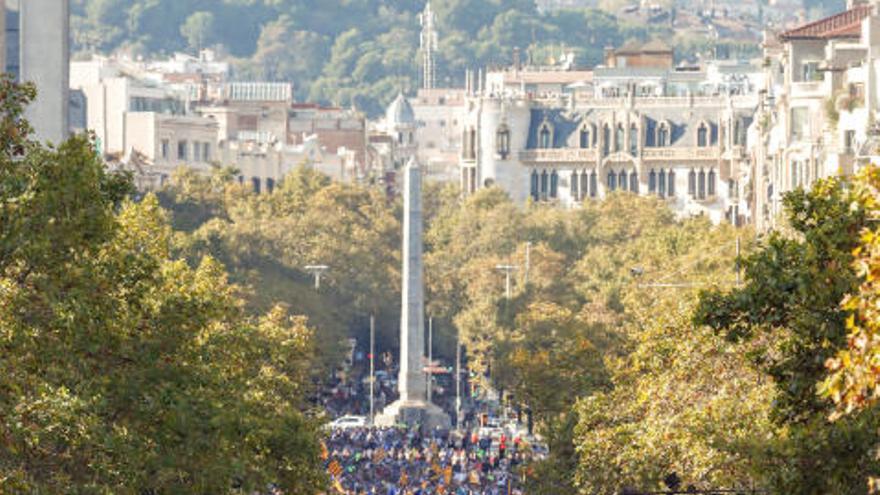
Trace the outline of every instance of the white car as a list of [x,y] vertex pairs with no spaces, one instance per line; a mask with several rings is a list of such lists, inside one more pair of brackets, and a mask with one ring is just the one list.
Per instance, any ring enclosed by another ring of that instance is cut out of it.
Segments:
[[366,426],[367,420],[364,416],[347,415],[336,419],[326,425],[325,428],[330,430],[337,429],[362,428]]

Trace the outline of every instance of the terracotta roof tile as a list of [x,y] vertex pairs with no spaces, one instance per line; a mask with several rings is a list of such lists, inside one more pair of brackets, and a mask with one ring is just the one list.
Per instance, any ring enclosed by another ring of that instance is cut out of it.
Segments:
[[840,13],[793,29],[780,34],[779,38],[783,41],[811,39],[815,40],[859,37],[861,32],[861,21],[870,15],[873,7],[869,5],[860,5]]

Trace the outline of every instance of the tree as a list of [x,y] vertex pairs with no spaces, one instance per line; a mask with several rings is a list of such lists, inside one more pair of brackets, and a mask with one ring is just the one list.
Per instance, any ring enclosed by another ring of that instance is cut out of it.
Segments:
[[239,294],[216,261],[203,257],[195,268],[171,256],[172,231],[155,197],[148,196],[137,204],[126,198],[132,190],[129,177],[107,173],[86,136],[73,137],[53,150],[27,139],[28,124],[21,119],[22,105],[33,97],[32,87],[21,88],[4,78],[0,90],[4,95],[0,115],[0,297],[0,491],[14,493],[226,493],[236,487],[249,491],[275,482],[291,493],[316,493],[324,485],[316,422],[305,414],[306,378],[312,363],[312,336],[305,320],[275,308],[258,318],[246,315]]
[[853,251],[858,246],[859,234],[865,226],[866,210],[854,207],[858,202],[843,178],[821,180],[809,191],[797,190],[784,198],[790,233],[773,233],[754,254],[743,259],[746,285],[729,291],[714,291],[703,293],[695,314],[695,323],[708,325],[730,341],[757,345],[750,355],[755,364],[772,378],[776,388],[772,418],[776,427],[772,440],[763,442],[754,455],[755,464],[765,475],[765,486],[772,491],[809,494],[838,493],[866,493],[865,479],[880,468],[872,453],[879,439],[875,426],[877,412],[872,410],[831,423],[827,419],[834,405],[817,394],[816,385],[826,375],[825,364],[847,346],[846,311],[840,304],[844,296],[857,290],[858,278],[853,268]]
[[706,328],[694,327],[689,321],[694,294],[676,293],[691,302],[677,303],[670,297],[633,322],[633,352],[610,362],[613,388],[580,400],[575,409],[579,419],[574,435],[579,457],[577,484],[584,493],[612,495],[628,487],[644,490],[664,489],[663,479],[674,472],[686,484],[704,488],[745,488],[756,485],[762,478],[753,469],[749,456],[749,445],[772,432],[769,416],[772,388],[769,380],[744,357],[750,350],[745,346],[724,342]]
[[215,20],[212,12],[202,11],[194,13],[188,17],[180,29],[180,33],[186,38],[190,48],[196,51],[200,51],[210,41],[213,36]]
[[[851,315],[846,321],[848,331],[847,346],[826,363],[832,374],[824,381],[822,389],[824,395],[832,398],[842,414],[849,414],[872,406],[877,400],[880,389],[877,384],[880,377],[880,369],[877,365],[880,360],[880,317],[876,312],[878,307],[878,276],[880,268],[880,237],[872,224],[867,224],[861,235],[860,244],[854,251],[855,258],[853,266],[861,282],[856,293],[846,295],[841,306]],[[865,216],[870,219],[876,219],[880,210],[878,199],[878,186],[880,182],[880,168],[870,167],[861,172],[854,182],[853,194]]]

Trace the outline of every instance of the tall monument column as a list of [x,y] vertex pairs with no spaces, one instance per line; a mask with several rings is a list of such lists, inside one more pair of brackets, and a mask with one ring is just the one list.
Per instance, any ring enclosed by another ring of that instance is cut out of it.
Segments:
[[415,158],[411,158],[404,170],[404,202],[402,248],[402,285],[400,343],[400,369],[398,383],[400,399],[389,405],[375,420],[377,426],[388,426],[402,424],[430,429],[436,427],[448,428],[451,424],[449,416],[438,407],[427,400],[426,391],[424,333],[424,309],[423,248],[423,227],[421,190],[422,172]]
[[398,384],[401,401],[426,401],[426,380],[424,372],[424,301],[422,247],[423,231],[421,189],[421,169],[412,158],[404,168],[404,206],[402,248],[402,290],[400,342],[400,370]]

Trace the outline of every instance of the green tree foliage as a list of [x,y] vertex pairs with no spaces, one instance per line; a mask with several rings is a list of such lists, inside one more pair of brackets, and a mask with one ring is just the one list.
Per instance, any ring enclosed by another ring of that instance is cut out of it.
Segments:
[[[677,220],[660,200],[620,193],[572,212],[533,204],[524,209],[517,207],[499,189],[485,189],[459,203],[442,201],[427,205],[429,220],[427,256],[430,310],[455,324],[467,346],[469,365],[510,397],[513,405],[530,409],[552,450],[548,461],[529,466],[529,493],[576,494],[574,471],[581,473],[583,486],[596,487],[586,480],[615,479],[620,463],[630,463],[631,473],[607,487],[619,487],[624,480],[656,482],[656,474],[674,468],[696,481],[732,479],[749,467],[739,457],[741,452],[716,444],[728,428],[736,427],[744,438],[768,422],[767,386],[757,387],[748,379],[758,375],[747,360],[737,357],[735,347],[705,331],[697,333],[686,323],[688,306],[678,307],[669,302],[681,296],[680,289],[646,289],[638,284],[689,282],[711,284],[733,282],[737,231],[731,227],[712,227],[705,219]],[[633,454],[653,441],[656,454],[665,431],[675,431],[679,444],[665,456]],[[657,434],[628,450],[621,423],[629,422],[629,428],[655,428]],[[504,275],[495,267],[500,264],[516,265],[511,299],[504,298]],[[688,420],[697,413],[687,410],[691,401],[714,413],[689,429]],[[706,368],[693,381],[670,387],[699,362]],[[650,408],[652,393],[663,396],[672,409]],[[668,327],[657,323],[658,315],[675,316]],[[742,394],[748,394],[748,406],[737,410]],[[733,376],[737,386],[721,386],[724,380]],[[698,449],[699,459],[690,460],[689,448]],[[530,242],[528,269],[526,274],[526,245]]]
[[858,289],[853,253],[865,224],[865,209],[856,208],[858,197],[838,178],[818,182],[810,191],[798,190],[786,196],[785,205],[792,232],[771,234],[760,250],[743,260],[747,283],[739,289],[704,293],[694,317],[696,322],[707,324],[732,342],[755,346],[749,355],[755,364],[772,378],[776,389],[772,418],[777,428],[772,439],[760,445],[753,456],[757,466],[765,474],[767,487],[779,493],[866,493],[865,479],[879,468],[871,453],[877,443],[876,412],[872,410],[832,423],[828,421],[834,405],[817,394],[816,384],[825,377],[825,362],[847,346],[846,312],[840,303],[844,296]]
[[180,29],[182,34],[186,39],[189,47],[194,50],[198,51],[208,43],[213,36],[215,21],[212,13],[204,11],[200,11],[194,13],[188,17]]
[[[345,106],[353,105],[373,116],[379,115],[399,90],[413,92],[420,86],[418,14],[424,9],[424,2],[411,3],[398,0],[326,0],[317,3],[305,0],[72,0],[74,50],[108,52],[124,48],[150,55],[219,44],[236,58],[236,76],[293,82],[298,97]],[[465,69],[511,63],[514,47],[519,47],[526,58],[539,65],[558,59],[564,50],[576,52],[579,64],[587,66],[602,62],[602,47],[619,45],[624,37],[646,38],[652,35],[644,26],[623,25],[614,16],[594,8],[539,14],[531,0],[453,0],[433,3],[438,19],[439,39],[437,84],[462,86]]]
[[172,233],[165,214],[153,195],[136,204],[125,198],[132,191],[128,177],[107,173],[87,137],[73,137],[54,150],[27,140],[27,123],[20,119],[23,104],[33,97],[33,88],[22,89],[3,78],[0,116],[0,336],[0,493],[229,493],[236,486],[248,491],[276,482],[292,493],[316,493],[324,484],[315,421],[305,416],[304,387],[312,358],[312,335],[303,318],[293,318],[278,307],[257,318],[247,316],[236,287],[228,283],[220,264],[206,256],[194,267],[170,255]]
[[[292,171],[272,193],[258,195],[234,181],[235,170],[220,170],[212,177],[203,177],[181,170],[174,178],[173,185],[161,193],[162,202],[172,211],[175,227],[181,230],[176,239],[176,246],[180,254],[193,261],[210,254],[228,268],[233,281],[248,288],[247,298],[249,310],[259,314],[279,302],[293,307],[319,329],[315,342],[324,365],[338,365],[342,343],[348,337],[362,336],[371,313],[377,315],[377,346],[390,349],[397,345],[399,305],[399,257],[400,227],[398,207],[376,189],[333,183],[327,177],[301,166]],[[320,263],[331,267],[322,279],[321,292],[314,291],[311,275],[303,267]]]

